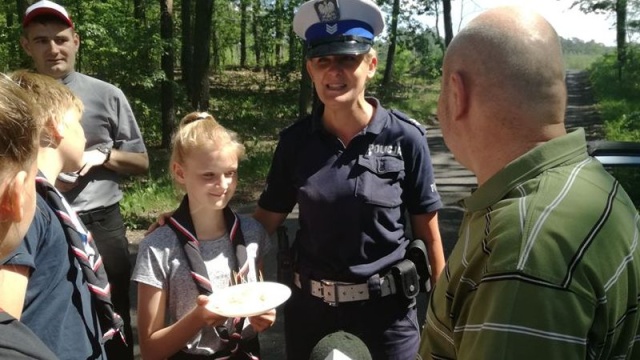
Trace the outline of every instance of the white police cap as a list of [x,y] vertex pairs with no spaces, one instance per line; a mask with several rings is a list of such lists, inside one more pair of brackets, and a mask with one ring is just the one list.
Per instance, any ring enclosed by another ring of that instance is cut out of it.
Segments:
[[307,56],[311,58],[330,55],[359,55],[369,51],[373,43],[374,38],[382,32],[385,26],[383,14],[378,6],[371,0],[310,0],[300,6],[294,17],[293,28],[297,35],[304,40],[307,47]]

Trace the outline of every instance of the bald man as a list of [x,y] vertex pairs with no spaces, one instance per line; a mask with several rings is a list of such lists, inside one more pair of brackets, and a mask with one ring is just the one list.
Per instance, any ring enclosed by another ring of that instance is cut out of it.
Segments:
[[464,201],[466,212],[460,231],[460,237],[434,290],[429,306],[418,359],[640,359],[639,315],[640,277],[639,216],[627,194],[599,163],[587,154],[583,129],[567,134],[564,125],[566,98],[562,52],[557,34],[547,21],[537,14],[519,8],[496,8],[482,13],[454,38],[445,55],[438,114],[446,144],[458,160],[477,175],[479,188]]

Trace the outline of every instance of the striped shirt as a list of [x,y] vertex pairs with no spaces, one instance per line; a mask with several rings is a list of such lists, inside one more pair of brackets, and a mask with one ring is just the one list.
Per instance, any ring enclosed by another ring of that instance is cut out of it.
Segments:
[[638,306],[640,302],[640,218],[632,202],[622,187],[597,161],[587,155],[584,131],[580,129],[572,133],[539,146],[509,164],[464,201],[466,212],[460,229],[458,241],[432,294],[418,359],[640,359],[640,339]]

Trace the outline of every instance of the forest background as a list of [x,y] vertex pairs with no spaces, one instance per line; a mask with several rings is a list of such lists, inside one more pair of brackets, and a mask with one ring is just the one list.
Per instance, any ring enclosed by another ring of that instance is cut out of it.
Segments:
[[[144,228],[161,212],[174,208],[180,195],[174,189],[167,170],[170,136],[180,118],[193,110],[209,111],[225,126],[237,132],[247,148],[247,159],[240,164],[238,190],[234,199],[236,206],[255,201],[263,186],[279,131],[310,111],[313,103],[313,88],[304,68],[304,48],[291,29],[293,13],[303,0],[104,0],[98,1],[56,0],[69,11],[82,41],[75,69],[114,84],[122,89],[131,103],[149,151],[151,163],[148,176],[125,180],[125,199],[120,203],[129,229]],[[399,109],[425,124],[434,123],[442,56],[453,35],[451,20],[451,3],[471,0],[377,0],[387,17],[387,29],[377,42],[379,57],[378,74],[367,90],[368,94],[379,98],[386,107]],[[589,71],[606,131],[605,137],[618,140],[640,140],[640,50],[635,42],[640,26],[640,0],[579,0],[572,5],[585,12],[602,12],[610,14],[618,32],[615,48],[577,39],[561,39],[567,68]],[[0,3],[0,25],[4,30],[0,35],[0,72],[32,67],[31,63],[18,44],[24,10],[36,0],[8,0]],[[435,23],[443,23],[444,34],[418,21],[425,16],[435,17]]]

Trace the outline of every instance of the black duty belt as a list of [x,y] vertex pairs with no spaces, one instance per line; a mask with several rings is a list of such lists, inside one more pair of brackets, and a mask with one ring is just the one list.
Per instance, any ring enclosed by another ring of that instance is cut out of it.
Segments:
[[105,207],[101,207],[85,211],[78,211],[77,214],[84,224],[86,225],[106,219],[111,212],[118,209],[120,203],[116,202],[116,203]]
[[[375,297],[383,297],[397,293],[394,277],[391,273],[380,277],[380,293],[376,296],[372,295],[368,283],[362,283],[358,284],[328,280],[324,279],[319,281],[308,279],[310,294],[321,299],[330,305],[335,306],[340,303],[360,301],[368,300]],[[299,289],[304,289],[301,282],[301,276],[297,271],[294,275],[294,283]]]

